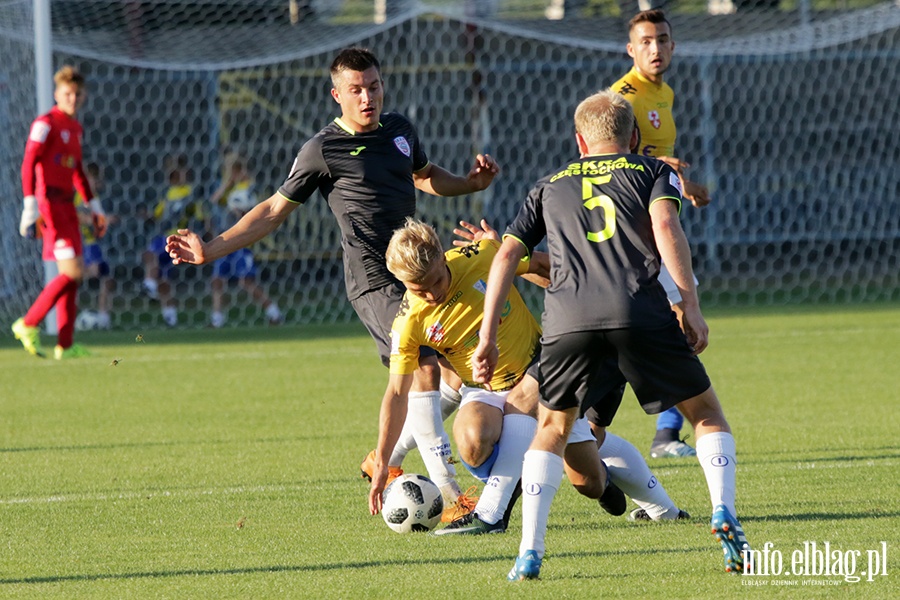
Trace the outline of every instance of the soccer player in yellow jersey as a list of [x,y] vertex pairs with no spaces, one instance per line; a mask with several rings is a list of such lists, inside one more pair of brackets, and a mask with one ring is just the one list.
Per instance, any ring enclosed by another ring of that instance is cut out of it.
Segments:
[[[514,287],[505,304],[498,333],[499,344],[498,367],[487,387],[471,381],[472,361],[482,317],[487,273],[500,245],[498,233],[482,222],[483,231],[466,223],[472,242],[444,253],[436,233],[426,224],[410,220],[393,235],[386,254],[387,266],[408,288],[393,326],[389,381],[383,401],[369,504],[373,514],[379,511],[381,495],[388,478],[388,460],[403,427],[410,386],[421,345],[438,350],[463,379],[460,408],[454,423],[454,434],[461,459],[470,471],[486,484],[474,510],[453,521],[437,534],[480,534],[505,532],[525,454],[536,429],[536,411],[538,395],[537,358],[541,329]],[[571,482],[581,494],[599,501],[605,511],[617,516],[625,512],[625,499],[619,487],[607,484],[600,458],[610,460],[609,477],[629,493],[638,504],[662,518],[684,518],[652,474],[635,447],[610,433],[598,453],[597,442],[586,419],[580,419],[568,440],[565,459]],[[545,287],[549,282],[549,256],[539,252],[518,265],[517,274]]]
[[[675,46],[671,26],[663,12],[657,9],[640,12],[629,21],[629,41],[626,48],[633,61],[633,68],[610,87],[625,97],[633,107],[641,142],[635,153],[658,158],[673,167],[681,179],[683,194],[696,207],[706,206],[711,201],[707,187],[688,180],[683,171],[691,165],[674,157],[677,130],[672,112],[674,92],[664,80],[664,75],[670,66]],[[679,438],[684,419],[677,409],[673,408],[660,414],[657,421],[657,431],[651,446],[650,455],[655,458],[695,456],[695,450]]]
[[640,12],[629,21],[629,41],[626,47],[629,56],[633,58],[633,68],[610,87],[625,97],[633,106],[642,142],[636,153],[657,158],[672,166],[680,176],[685,197],[698,207],[707,205],[710,201],[709,193],[706,187],[686,179],[683,171],[691,165],[674,156],[677,130],[672,113],[674,94],[672,89],[664,80],[664,74],[670,66],[675,45],[670,24],[661,9]]

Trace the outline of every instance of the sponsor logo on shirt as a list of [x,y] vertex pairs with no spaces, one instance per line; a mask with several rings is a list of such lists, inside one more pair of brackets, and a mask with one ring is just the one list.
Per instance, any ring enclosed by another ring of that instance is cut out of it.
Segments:
[[395,145],[405,156],[410,157],[411,155],[411,150],[408,142],[404,136],[396,136],[393,141]]
[[637,93],[636,87],[631,84],[627,82],[623,82],[623,85],[616,91],[621,95],[625,96],[628,95],[633,95]]
[[659,129],[661,125],[660,113],[656,110],[652,110],[648,112],[648,119],[650,123],[654,128]]
[[354,156],[358,156],[366,147],[367,146],[358,146],[357,148],[352,151],[350,151],[350,155]]
[[473,286],[474,289],[482,294],[486,294],[486,283],[483,279],[479,279]]
[[38,121],[33,124],[29,137],[30,140],[40,143],[44,143],[51,129],[50,125],[42,121]]
[[69,130],[62,130],[60,134],[61,139],[64,143],[68,144],[70,139],[70,134]]
[[440,321],[436,322],[427,329],[426,334],[428,340],[434,343],[440,343],[444,338],[446,334],[446,330]]

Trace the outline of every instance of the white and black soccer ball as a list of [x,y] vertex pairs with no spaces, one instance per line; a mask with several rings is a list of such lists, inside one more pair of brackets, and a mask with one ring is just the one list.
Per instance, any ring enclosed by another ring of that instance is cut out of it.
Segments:
[[415,474],[404,474],[393,480],[385,489],[382,496],[382,514],[385,521],[390,528],[399,533],[407,533],[413,531],[431,531],[440,521],[444,506],[442,494],[437,486],[426,476]]

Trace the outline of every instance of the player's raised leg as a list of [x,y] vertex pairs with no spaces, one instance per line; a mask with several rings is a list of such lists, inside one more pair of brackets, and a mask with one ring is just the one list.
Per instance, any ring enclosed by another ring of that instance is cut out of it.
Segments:
[[619,436],[606,431],[603,435],[603,441],[599,449],[599,455],[609,470],[611,480],[640,507],[630,513],[629,520],[642,521],[653,521],[683,519],[688,519],[690,515],[676,506],[667,493],[661,482],[655,477],[641,454],[634,445]]

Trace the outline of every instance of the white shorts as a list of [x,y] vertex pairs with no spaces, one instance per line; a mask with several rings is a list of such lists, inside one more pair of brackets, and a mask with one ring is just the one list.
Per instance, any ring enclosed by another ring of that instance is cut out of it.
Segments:
[[581,417],[574,422],[567,444],[571,444],[589,441],[597,441],[591,429],[589,421],[586,417]]
[[490,391],[482,388],[470,387],[463,385],[460,389],[461,398],[460,407],[461,408],[470,402],[480,402],[498,408],[502,413],[505,409],[506,400],[511,390],[501,391]]

